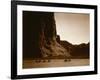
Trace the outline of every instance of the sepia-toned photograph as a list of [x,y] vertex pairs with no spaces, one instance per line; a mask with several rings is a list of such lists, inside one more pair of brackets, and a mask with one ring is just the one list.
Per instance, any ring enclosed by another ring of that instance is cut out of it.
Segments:
[[39,68],[58,67],[62,67],[81,66],[85,66],[89,65],[90,55],[89,51],[90,49],[90,15],[88,14],[83,13],[79,13],[55,12],[45,12],[27,11],[23,11],[23,49],[23,67],[24,69],[31,68]]
[[28,1],[12,1],[11,4],[11,78],[14,79],[34,78],[51,77],[81,75],[97,74],[97,6],[95,5],[85,5],[73,4],[53,3],[40,2]]

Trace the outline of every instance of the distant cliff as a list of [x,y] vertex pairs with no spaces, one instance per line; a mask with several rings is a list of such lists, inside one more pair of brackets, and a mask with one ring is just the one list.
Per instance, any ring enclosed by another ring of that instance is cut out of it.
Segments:
[[88,42],[87,44],[83,43],[82,44],[76,45],[74,45],[72,46],[70,54],[74,57],[79,58],[89,58],[89,48],[90,44]]
[[[60,44],[70,53],[72,59],[73,58],[89,58],[89,49],[90,43],[85,44],[85,43],[80,44],[78,45],[74,45],[70,43],[67,41],[57,40],[59,43]],[[59,38],[60,40],[60,35]]]

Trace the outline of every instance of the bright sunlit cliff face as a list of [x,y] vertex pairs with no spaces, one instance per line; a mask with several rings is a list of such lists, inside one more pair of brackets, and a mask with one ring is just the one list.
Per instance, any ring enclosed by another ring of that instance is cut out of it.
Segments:
[[68,13],[55,13],[55,18],[56,24],[57,34],[60,35],[61,40],[65,40],[68,41],[73,44],[88,43],[89,42],[90,34],[90,25],[89,14],[82,14]]

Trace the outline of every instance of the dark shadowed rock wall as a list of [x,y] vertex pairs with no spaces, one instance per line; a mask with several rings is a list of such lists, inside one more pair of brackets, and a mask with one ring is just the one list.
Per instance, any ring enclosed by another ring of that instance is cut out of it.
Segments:
[[50,58],[50,57],[52,58],[65,57],[69,57],[70,55],[67,50],[58,43],[56,39],[57,36],[56,31],[56,26],[54,18],[54,13],[50,12],[35,12],[27,11],[23,11],[23,57],[26,58],[47,58],[45,57]]

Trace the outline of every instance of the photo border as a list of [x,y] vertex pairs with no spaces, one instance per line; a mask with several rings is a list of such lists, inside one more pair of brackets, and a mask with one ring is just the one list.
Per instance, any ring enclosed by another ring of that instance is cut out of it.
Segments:
[[[56,3],[41,2],[25,1],[11,1],[11,78],[14,79],[18,79],[31,78],[35,78],[50,77],[54,77],[63,76],[67,76],[82,75],[97,74],[97,6],[95,5],[86,5],[76,4],[72,4]],[[88,71],[76,72],[72,72],[56,73],[40,74],[33,74],[35,75],[31,74],[23,75],[18,75],[17,72],[17,5],[29,5],[33,6],[31,5],[38,6],[42,6],[57,7],[70,8],[74,8],[89,9],[93,9],[94,11],[94,71]]]

